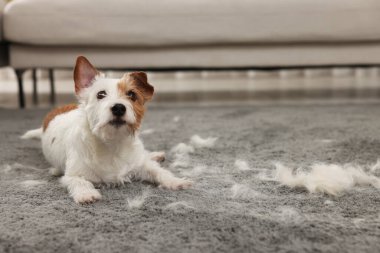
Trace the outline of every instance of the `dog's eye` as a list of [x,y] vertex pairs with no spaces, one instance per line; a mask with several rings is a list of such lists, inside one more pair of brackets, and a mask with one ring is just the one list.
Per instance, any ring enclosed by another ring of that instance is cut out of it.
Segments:
[[136,93],[132,91],[128,91],[127,94],[128,97],[133,101],[135,101],[137,98]]
[[107,94],[106,91],[102,90],[104,91],[99,91],[97,94],[97,99],[104,99],[102,98],[106,97]]

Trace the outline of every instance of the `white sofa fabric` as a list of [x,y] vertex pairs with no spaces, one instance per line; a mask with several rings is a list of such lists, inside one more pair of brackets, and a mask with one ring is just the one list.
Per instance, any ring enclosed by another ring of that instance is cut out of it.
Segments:
[[[8,43],[4,40],[3,25],[3,13],[0,12],[0,67],[8,66],[9,62],[8,47]],[[5,3],[6,2],[0,2],[0,10],[4,7]]]
[[213,68],[256,68],[317,66],[352,65],[375,65],[380,63],[380,43],[330,44],[322,45],[318,44],[285,45],[235,46],[176,47],[154,48],[124,48],[116,47],[112,48],[92,47],[41,47],[21,45],[11,45],[10,63],[16,68],[33,68],[37,66],[41,68],[73,68],[73,62],[78,55],[86,55],[97,67],[105,69],[139,69],[144,70],[165,68],[169,69],[196,68],[206,69]]
[[377,22],[380,18],[380,0],[217,0],[191,0],[187,1],[171,0],[154,1],[150,0],[67,0],[63,1],[47,0],[13,0],[4,9],[4,33],[6,40],[10,42],[10,65],[16,69],[37,68],[71,68],[76,55],[86,55],[101,68],[135,69],[170,68],[236,68],[346,65],[376,65],[380,63],[380,27]]
[[0,1],[0,40],[3,40],[4,39],[3,36],[4,35],[3,30],[3,10],[5,6],[6,2],[4,1]]
[[136,46],[172,46],[191,45],[284,43],[347,42],[380,41],[380,1],[376,0],[194,0],[187,1],[171,0],[152,1],[146,0],[67,0],[63,1],[45,0],[15,0],[6,6],[5,12],[4,29],[6,39],[12,42],[31,45],[70,46],[115,46],[119,47]]

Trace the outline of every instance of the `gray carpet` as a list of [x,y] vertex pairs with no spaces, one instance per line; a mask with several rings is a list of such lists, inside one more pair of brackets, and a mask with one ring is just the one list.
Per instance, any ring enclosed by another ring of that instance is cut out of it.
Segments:
[[[320,194],[312,195],[300,189],[294,190],[270,181],[263,180],[263,175],[274,169],[273,162],[278,161],[290,166],[306,166],[314,162],[372,164],[380,157],[380,104],[366,105],[310,105],[218,107],[207,108],[187,107],[151,107],[142,128],[156,131],[143,137],[146,147],[151,150],[169,150],[180,142],[187,142],[192,135],[197,134],[203,137],[214,136],[220,137],[213,149],[197,149],[191,156],[191,168],[172,170],[178,175],[190,173],[196,182],[193,189],[175,192],[158,189],[148,184],[136,182],[123,188],[102,189],[103,200],[93,205],[81,206],[74,203],[47,170],[49,166],[44,160],[37,140],[21,141],[18,136],[28,129],[37,127],[46,110],[1,110],[0,155],[0,252],[255,252],[380,252],[380,192],[370,187],[359,188],[335,198]],[[140,208],[131,208],[126,200],[146,195],[145,201]],[[246,160],[253,171],[238,171],[234,165],[236,159]],[[245,193],[234,197],[231,187],[236,183],[245,186]],[[169,154],[165,166],[169,166],[174,158]],[[30,182],[25,180],[41,180],[33,186]],[[203,170],[191,170],[195,166],[203,166]],[[174,116],[181,116],[178,122],[173,121]]]

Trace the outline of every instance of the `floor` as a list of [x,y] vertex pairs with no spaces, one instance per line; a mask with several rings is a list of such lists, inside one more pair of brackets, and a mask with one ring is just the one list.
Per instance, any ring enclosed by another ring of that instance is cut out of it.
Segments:
[[[0,109],[0,252],[220,252],[365,252],[372,253],[380,251],[380,191],[371,186],[357,187],[336,197],[323,194],[311,194],[303,189],[291,189],[271,179],[275,161],[294,168],[301,167],[307,170],[310,164],[317,162],[342,164],[353,163],[364,167],[373,165],[378,160],[380,152],[380,103],[344,104],[321,104],[298,105],[285,105],[219,106],[205,107],[200,110],[198,106],[151,105],[143,122],[141,135],[145,145],[150,150],[164,150],[168,155],[163,165],[177,175],[191,178],[195,183],[191,189],[180,191],[167,191],[146,183],[136,182],[117,188],[98,186],[104,199],[92,205],[76,205],[60,185],[58,179],[48,173],[49,166],[42,154],[39,140],[22,140],[18,137],[27,130],[38,127],[47,109]],[[218,137],[213,147],[198,147],[183,160],[177,161],[176,153],[169,151],[181,142],[191,145],[190,138],[196,134],[203,138]],[[246,162],[246,166],[236,166],[237,160]]]
[[[324,99],[336,101],[342,99],[348,99],[352,101],[366,99],[378,99],[380,95],[380,68],[343,68],[321,69],[290,70],[272,71],[244,71],[238,72],[234,71],[214,72],[210,71],[190,72],[156,73],[149,73],[150,82],[155,86],[156,94],[153,102],[158,104],[175,102],[204,104],[223,103],[242,103],[290,101],[299,101]],[[13,71],[9,69],[0,69],[0,107],[17,108],[17,85]],[[75,101],[73,94],[73,84],[71,71],[64,71],[58,70],[54,72],[56,78],[57,104],[63,104]],[[46,72],[39,69],[38,74],[39,81],[38,88],[40,102],[39,107],[49,106],[49,85]],[[25,88],[28,107],[33,107],[31,100],[32,85],[31,80],[31,72],[26,72],[25,77]],[[122,72],[106,72],[107,76],[118,78],[122,76]]]
[[[49,164],[45,161],[38,140],[23,140],[19,138],[26,130],[39,127],[48,107],[49,86],[45,72],[39,71],[39,89],[41,102],[38,107],[32,106],[30,72],[25,75],[28,106],[26,110],[17,110],[17,88],[12,71],[8,69],[0,71],[0,187],[0,252],[225,252],[380,252],[380,206],[379,190],[371,186],[357,187],[336,197],[323,194],[312,194],[302,189],[291,189],[273,180],[274,163],[279,162],[290,167],[307,169],[316,162],[341,165],[349,163],[368,168],[379,160],[380,148],[380,79],[379,68],[365,69],[325,69],[270,72],[209,72],[149,74],[152,84],[156,87],[157,97],[150,105],[142,125],[141,136],[147,149],[165,151],[168,159],[162,164],[176,175],[191,178],[195,183],[192,189],[176,192],[166,191],[146,183],[136,182],[117,188],[98,185],[104,199],[92,205],[84,206],[75,204],[60,185],[58,179],[48,173]],[[171,151],[179,142],[191,145],[190,138],[195,135],[218,138],[214,146],[196,149],[187,155],[185,161],[177,161],[176,153]],[[71,72],[56,71],[58,104],[73,102]],[[122,73],[112,72],[109,76],[120,76]],[[380,177],[380,171],[372,171],[376,177]],[[237,161],[246,163],[242,168]]]

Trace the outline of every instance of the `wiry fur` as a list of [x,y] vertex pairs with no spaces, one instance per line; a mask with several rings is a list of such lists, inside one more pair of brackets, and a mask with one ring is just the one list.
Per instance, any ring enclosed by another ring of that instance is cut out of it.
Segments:
[[370,169],[370,171],[373,173],[377,173],[375,172],[380,171],[380,159],[378,160],[377,161]]
[[161,151],[156,151],[158,152],[151,152],[150,155],[151,159],[157,162],[164,162],[166,158],[165,157],[165,152]]
[[45,118],[43,122],[43,131],[45,131],[51,121],[58,115],[68,112],[72,110],[74,110],[78,108],[78,105],[74,104],[69,104],[57,108],[48,113]]
[[[148,83],[146,74],[141,72],[135,72],[125,75],[121,80],[104,78],[84,57],[78,57],[74,72],[75,88],[79,103],[77,107],[71,110],[62,110],[53,117],[46,126],[45,130],[42,134],[42,149],[45,156],[54,168],[54,174],[64,174],[60,181],[67,189],[69,193],[77,203],[90,203],[102,198],[100,192],[94,187],[94,183],[117,184],[122,184],[129,181],[131,177],[137,180],[149,181],[167,189],[176,190],[191,187],[191,181],[175,177],[171,172],[162,168],[157,162],[152,160],[150,153],[146,151],[136,132],[139,128],[145,111],[144,104],[153,96],[153,87]],[[120,116],[113,115],[111,108],[116,104],[123,105],[126,109],[125,113]],[[27,136],[36,136],[39,131],[28,132]],[[129,94],[131,90],[136,96],[134,100]],[[106,95],[100,98],[98,97],[99,91]],[[116,125],[112,122],[116,119],[120,123]]]
[[315,164],[311,166],[310,172],[298,171],[295,172],[290,168],[278,163],[276,166],[276,170],[275,179],[279,182],[285,185],[293,188],[298,187],[306,188],[310,193],[320,192],[335,196],[351,189],[355,186],[371,185],[376,188],[380,188],[380,178],[367,173],[361,168],[348,165],[343,166],[332,164]]

